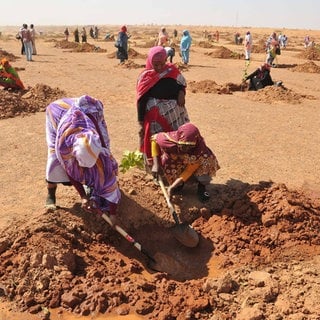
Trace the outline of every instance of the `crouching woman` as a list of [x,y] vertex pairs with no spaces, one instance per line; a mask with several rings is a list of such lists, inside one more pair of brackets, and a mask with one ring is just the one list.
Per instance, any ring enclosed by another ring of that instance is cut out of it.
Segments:
[[152,148],[153,164],[152,171],[154,175],[163,173],[169,185],[168,190],[169,197],[173,194],[175,189],[181,189],[186,181],[193,176],[198,183],[197,190],[198,199],[202,202],[208,201],[210,196],[206,188],[209,185],[212,178],[220,167],[215,155],[206,144],[197,127],[191,123],[186,123],[179,127],[178,130],[169,132],[160,132],[152,136],[151,140]]

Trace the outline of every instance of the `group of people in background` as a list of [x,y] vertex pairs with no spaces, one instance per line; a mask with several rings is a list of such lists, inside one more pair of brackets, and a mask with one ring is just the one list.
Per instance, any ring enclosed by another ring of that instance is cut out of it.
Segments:
[[[170,39],[169,35],[165,27],[162,27],[157,37],[155,44],[157,46],[163,47],[166,51],[167,57],[172,64],[173,60],[176,53],[176,45],[174,41],[178,35],[178,31],[174,28],[173,35],[173,39]],[[127,27],[125,25],[120,28],[115,42],[115,46],[117,49],[116,57],[120,60],[120,64],[123,64],[128,58],[128,41],[130,37],[128,33]],[[188,30],[183,30],[182,35],[180,42],[180,51],[182,63],[186,65],[189,63],[190,55],[190,50],[192,42],[192,38]]]
[[[170,39],[169,35],[165,27],[162,27],[159,33],[156,41],[156,45],[164,47],[166,51],[171,63],[173,62],[173,57],[175,56],[176,48],[176,43],[173,41],[177,38],[178,34],[178,30],[174,29],[173,34],[173,39]],[[183,30],[182,35],[179,46],[180,48],[180,53],[182,61],[183,64],[188,65],[190,57],[190,50],[192,42],[192,38],[188,30]]]
[[36,37],[36,32],[33,24],[30,24],[30,28],[29,29],[27,24],[23,24],[16,36],[17,39],[21,41],[21,54],[26,56],[27,61],[33,61],[32,56],[37,54],[36,45],[36,41],[35,43]]
[[[87,32],[85,27],[82,27],[81,31],[80,32],[78,27],[76,27],[73,32],[74,38],[74,42],[80,43],[80,36],[82,44],[87,42]],[[90,27],[89,34],[93,39],[98,39],[99,31],[98,27],[96,26],[94,27]],[[69,41],[70,32],[68,27],[66,27],[64,31],[65,40],[68,41]]]

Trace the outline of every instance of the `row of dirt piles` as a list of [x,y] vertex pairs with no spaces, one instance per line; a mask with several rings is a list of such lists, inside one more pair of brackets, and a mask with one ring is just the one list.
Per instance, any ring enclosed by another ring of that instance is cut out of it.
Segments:
[[[46,106],[51,102],[59,98],[66,96],[66,93],[58,88],[52,88],[43,84],[37,84],[35,87],[24,90],[0,90],[0,119],[11,118],[20,115],[26,116],[24,115],[41,111],[45,111]],[[251,91],[246,93],[247,97],[253,100],[268,103],[300,103],[304,99],[313,99],[313,97],[299,94],[282,86],[269,86],[257,91]],[[248,89],[242,84],[229,83],[222,85],[218,85],[215,81],[209,80],[203,80],[198,82],[194,81],[190,81],[188,85],[188,90],[193,93],[231,94],[236,91],[245,91]],[[141,68],[144,66],[133,63],[130,59],[129,61],[118,67],[129,68]]]
[[320,48],[318,47],[309,47],[299,53],[297,55],[298,58],[307,59],[309,60],[320,61]]
[[[320,252],[319,232],[320,228],[320,196],[289,190],[284,185],[262,182],[257,185],[244,184],[238,181],[231,181],[225,185],[214,185],[213,197],[205,206],[197,202],[187,189],[173,201],[180,204],[181,213],[200,235],[198,248],[185,248],[172,237],[170,230],[149,216],[157,212],[159,219],[167,207],[158,187],[142,172],[136,170],[120,176],[124,202],[120,207],[122,224],[126,230],[142,243],[145,250],[158,261],[164,258],[163,271],[148,270],[148,259],[98,217],[84,213],[78,204],[52,212],[40,212],[21,228],[14,226],[0,236],[0,295],[16,304],[19,309],[40,315],[44,319],[51,319],[47,308],[58,308],[83,315],[95,313],[138,314],[148,319],[282,319],[286,317],[315,319],[319,312],[320,286],[318,282],[320,259],[309,262],[310,257]],[[208,262],[213,259],[216,263],[214,275],[210,275]]]
[[53,101],[59,98],[66,96],[66,93],[58,88],[52,88],[46,85],[42,84],[37,84],[36,86],[27,88],[26,90],[0,90],[0,119],[12,118],[16,116],[25,116],[29,114],[41,111],[45,111],[47,105]]
[[62,41],[54,41],[55,43],[54,47],[64,49],[68,49],[72,52],[93,52],[104,53],[108,51],[105,49],[100,48],[99,46],[93,45],[89,43],[81,43],[73,42],[65,40],[60,40]]
[[229,83],[222,85],[217,84],[215,81],[209,80],[203,80],[199,81],[192,81],[188,82],[188,90],[193,93],[205,93],[226,94],[232,94],[232,92],[238,91],[242,91],[246,90],[243,84],[239,84]]
[[248,87],[247,83],[236,84],[234,83],[228,83],[220,85],[214,81],[210,80],[204,80],[200,81],[190,81],[188,84],[188,90],[193,93],[202,93],[225,94],[231,94],[238,91],[245,92],[245,98],[248,98],[254,101],[257,101],[265,103],[287,103],[296,104],[300,103],[305,99],[314,99],[314,97],[309,95],[302,95],[291,90],[282,85],[278,86],[268,86],[264,88],[257,91],[248,91]]

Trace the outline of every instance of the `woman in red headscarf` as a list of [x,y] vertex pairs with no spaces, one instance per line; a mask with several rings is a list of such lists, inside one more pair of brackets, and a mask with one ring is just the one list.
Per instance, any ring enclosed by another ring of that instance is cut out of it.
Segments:
[[153,162],[152,172],[156,175],[162,171],[167,181],[170,185],[168,189],[168,194],[171,195],[174,189],[183,187],[184,183],[192,177],[196,179],[198,183],[198,187],[197,194],[200,201],[204,202],[209,200],[210,196],[206,189],[206,185],[210,183],[212,176],[215,176],[216,172],[220,167],[216,157],[209,147],[208,148],[197,127],[189,122],[179,127],[178,130],[170,132],[161,132],[154,135],[151,138]]
[[183,124],[190,121],[185,105],[186,82],[179,70],[174,64],[167,62],[167,54],[165,49],[161,46],[157,46],[150,49],[146,62],[146,66],[138,78],[136,90],[137,92],[137,108],[138,120],[140,127],[139,133],[140,137],[140,151],[143,152],[146,160],[147,168],[152,165],[152,161],[150,145],[150,138],[152,134],[163,131],[170,131],[177,130]]
[[115,45],[118,50],[117,51],[117,59],[119,59],[121,64],[125,62],[125,60],[128,60],[128,41],[129,37],[127,33],[127,28],[126,26],[122,26],[119,33],[118,34],[117,40]]

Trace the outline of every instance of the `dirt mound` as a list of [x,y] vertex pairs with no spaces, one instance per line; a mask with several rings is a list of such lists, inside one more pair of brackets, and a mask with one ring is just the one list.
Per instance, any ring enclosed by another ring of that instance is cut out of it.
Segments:
[[209,52],[205,53],[205,54],[215,58],[228,59],[240,59],[244,58],[244,54],[232,51],[229,49],[223,46],[218,46],[220,47],[216,47],[212,52]]
[[215,46],[212,42],[208,41],[200,41],[196,44],[200,47],[205,48],[214,48]]
[[243,91],[243,85],[240,84],[240,85],[232,83],[228,83],[223,85],[218,85],[215,81],[209,80],[203,80],[198,82],[194,81],[190,81],[188,84],[188,90],[189,90],[193,93],[206,93],[227,94],[232,94],[232,92],[239,91]]
[[0,59],[6,58],[8,61],[13,62],[17,60],[18,59],[20,59],[13,54],[7,52],[7,51],[0,49]]
[[133,58],[146,59],[147,57],[147,55],[146,54],[142,54],[131,48],[129,48],[128,53],[128,57]]
[[297,56],[299,58],[318,61],[320,60],[320,49],[316,47],[309,47],[304,50],[305,51],[300,52]]
[[291,69],[293,71],[301,72],[314,73],[320,73],[320,66],[319,66],[312,61],[309,61],[303,64],[299,65],[298,65]]
[[143,69],[145,65],[143,63],[142,65],[140,64],[135,63],[134,61],[129,59],[130,60],[128,60],[123,63],[117,65],[116,67],[130,69]]
[[46,106],[51,102],[59,98],[66,96],[66,93],[58,88],[52,88],[46,85],[42,84],[37,84],[35,87],[17,91],[18,90],[0,90],[0,119],[11,118],[17,116],[24,116],[33,113],[41,111],[45,111]]
[[188,89],[193,93],[204,93],[227,94],[231,94],[234,92],[239,91],[246,92],[245,95],[251,100],[269,103],[290,103],[294,104],[301,103],[303,99],[315,99],[314,97],[307,95],[301,95],[296,93],[282,85],[280,86],[268,86],[264,88],[257,91],[248,91],[248,86],[244,84],[227,83],[222,85],[217,84],[215,81],[209,80],[203,80],[199,81],[190,81],[188,84]]
[[[197,248],[185,248],[175,240],[170,230],[173,223],[160,190],[146,174],[138,170],[133,170],[120,177],[123,199],[120,209],[120,224],[142,244],[144,248],[164,270],[156,272],[148,269],[148,259],[98,217],[83,212],[78,204],[72,205],[75,199],[68,195],[71,207],[59,209],[53,213],[41,212],[22,227],[12,226],[0,237],[0,294],[16,303],[21,310],[41,314],[49,320],[48,308],[61,308],[83,315],[88,315],[94,312],[107,313],[112,312],[121,315],[136,313],[149,319],[181,319],[187,317],[194,319],[208,319],[214,315],[223,314],[225,319],[233,319],[254,310],[266,316],[276,313],[280,306],[274,300],[288,299],[286,306],[287,314],[298,315],[308,309],[309,316],[317,314],[320,289],[317,278],[319,266],[308,264],[308,257],[319,252],[320,204],[319,195],[310,196],[302,192],[288,190],[285,185],[277,185],[270,182],[262,182],[258,185],[250,185],[231,180],[227,185],[217,185],[212,188],[213,198],[204,206],[198,202],[194,194],[194,186],[188,184],[182,195],[176,195],[173,201],[179,208],[180,216],[193,225],[200,235],[200,242]],[[305,259],[306,272],[294,267],[294,261]],[[289,299],[298,290],[309,298],[304,300]],[[264,301],[264,309],[252,304],[253,300]],[[212,264],[216,265],[215,278],[209,275]],[[151,273],[147,278],[145,269]]]
[[303,99],[316,99],[309,95],[303,95],[296,93],[292,90],[287,88],[284,86],[268,86],[264,88],[257,91],[247,91],[247,97],[252,100],[257,101],[263,102],[271,104],[278,103],[286,103],[297,104],[301,103]]
[[262,39],[260,39],[257,43],[256,41],[252,47],[252,53],[266,53],[266,41]]
[[[146,59],[148,55],[142,54],[131,48],[129,48],[128,53],[128,58],[132,59],[135,58]],[[117,52],[118,51],[114,51],[114,52],[107,55],[109,59],[110,58],[116,58]]]
[[102,53],[107,52],[107,50],[91,44],[87,43],[80,43],[72,42],[64,40],[60,40],[62,41],[55,41],[55,47],[63,49],[70,49],[71,52],[97,52]]

